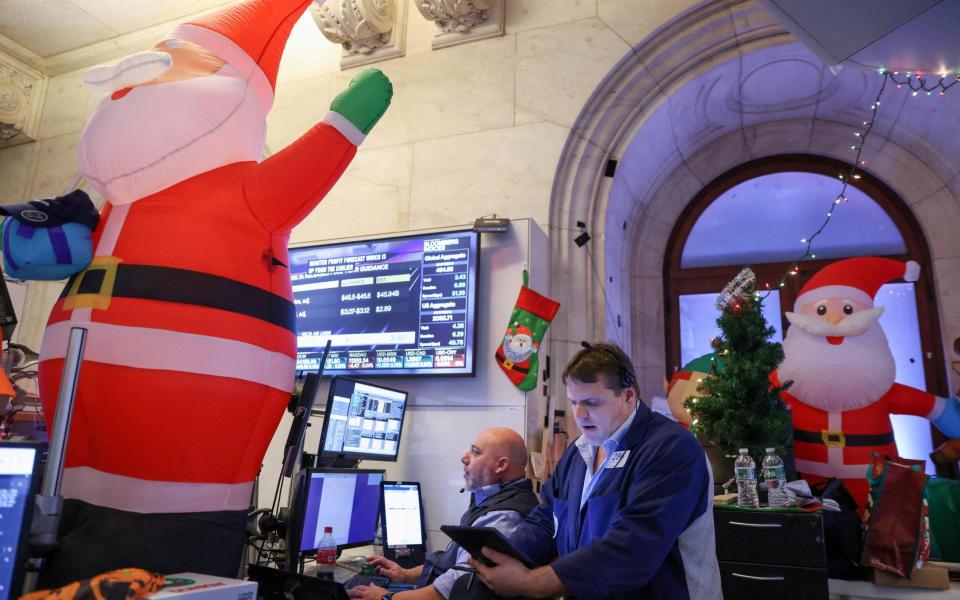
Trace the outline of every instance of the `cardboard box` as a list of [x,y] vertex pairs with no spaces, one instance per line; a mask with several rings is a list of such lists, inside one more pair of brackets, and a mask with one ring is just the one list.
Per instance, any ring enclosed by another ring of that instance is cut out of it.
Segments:
[[901,578],[886,572],[874,570],[874,583],[879,586],[904,587],[934,589],[950,589],[949,571],[942,567],[926,564],[923,568],[914,570],[911,579]]
[[225,578],[188,572],[165,575],[166,584],[160,591],[145,597],[154,600],[167,600],[178,599],[201,600],[256,600],[257,582]]

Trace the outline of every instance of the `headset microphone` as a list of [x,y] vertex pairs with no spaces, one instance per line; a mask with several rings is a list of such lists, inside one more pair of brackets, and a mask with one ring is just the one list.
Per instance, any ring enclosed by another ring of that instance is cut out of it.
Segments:
[[463,487],[461,489],[460,487],[459,493],[461,493],[461,494],[465,492],[467,488]]

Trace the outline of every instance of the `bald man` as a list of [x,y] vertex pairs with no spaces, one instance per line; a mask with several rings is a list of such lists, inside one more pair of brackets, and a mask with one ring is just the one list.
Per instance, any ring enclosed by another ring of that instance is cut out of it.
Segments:
[[[464,470],[465,489],[471,492],[471,503],[459,522],[463,526],[494,527],[506,536],[510,535],[516,527],[539,502],[533,491],[532,482],[525,477],[527,451],[523,438],[515,431],[505,428],[490,428],[480,432],[460,459]],[[475,582],[459,567],[470,568],[467,562],[468,554],[452,541],[444,552],[434,552],[422,566],[406,569],[381,556],[371,556],[368,562],[379,567],[379,573],[394,581],[418,584],[416,589],[393,593],[376,586],[358,586],[349,590],[350,597],[366,600],[456,600],[490,598],[495,597],[478,578]]]

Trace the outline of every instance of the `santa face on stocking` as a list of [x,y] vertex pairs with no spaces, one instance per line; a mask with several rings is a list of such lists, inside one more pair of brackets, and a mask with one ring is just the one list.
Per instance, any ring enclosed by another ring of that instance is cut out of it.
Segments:
[[906,414],[925,417],[948,435],[960,434],[960,410],[956,399],[939,398],[927,392],[895,383],[896,365],[885,334],[879,322],[884,307],[874,307],[874,296],[884,283],[899,278],[916,282],[920,265],[881,258],[853,258],[832,263],[813,276],[798,295],[793,311],[785,314],[791,324],[783,343],[785,358],[774,377],[779,382],[793,381],[792,387],[782,395],[793,411],[793,433],[797,471],[812,482],[829,477],[841,477],[862,507],[867,487],[865,476],[870,453],[897,454],[889,414]]
[[502,347],[504,355],[511,361],[515,363],[521,363],[529,358],[533,353],[537,351],[539,344],[533,341],[532,332],[526,327],[521,325],[514,328],[508,328],[504,338]]

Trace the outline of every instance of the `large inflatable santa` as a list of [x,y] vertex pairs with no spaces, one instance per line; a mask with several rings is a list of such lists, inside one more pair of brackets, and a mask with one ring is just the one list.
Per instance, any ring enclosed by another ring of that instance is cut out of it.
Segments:
[[295,326],[286,248],[291,229],[315,208],[355,155],[358,146],[389,105],[393,88],[380,71],[364,71],[335,99],[327,116],[295,142],[261,162],[268,112],[272,104],[279,62],[289,33],[311,0],[247,0],[179,26],[152,50],[88,72],[86,83],[108,93],[80,137],[78,156],[80,173],[108,201],[94,238],[95,256],[92,266],[72,279],[52,311],[41,347],[40,382],[45,415],[51,422],[70,328],[80,326],[88,331],[63,475],[62,549],[51,559],[41,584],[49,586],[114,568],[136,565],[160,572],[195,571],[235,577],[240,566],[246,511],[251,506],[253,481],[294,386]]
[[793,380],[793,386],[783,395],[793,412],[793,435],[797,472],[812,483],[831,477],[841,478],[862,508],[868,492],[866,477],[870,452],[895,455],[897,450],[889,414],[915,415],[926,418],[948,436],[960,438],[960,406],[956,398],[944,398],[895,382],[896,366],[884,332],[878,321],[884,309],[874,305],[874,296],[883,284],[898,278],[914,282],[919,274],[919,265],[912,261],[905,263],[891,259],[867,257],[841,260],[827,266],[813,276],[801,290],[792,311],[785,314],[791,324],[783,343],[785,358],[774,377],[780,381]]

